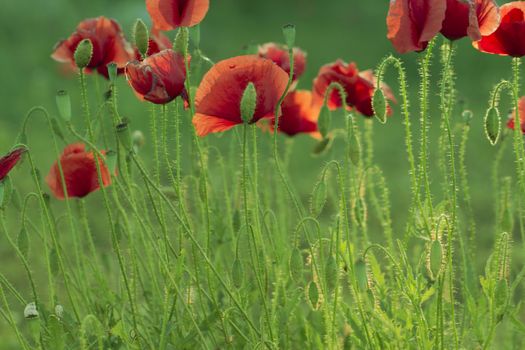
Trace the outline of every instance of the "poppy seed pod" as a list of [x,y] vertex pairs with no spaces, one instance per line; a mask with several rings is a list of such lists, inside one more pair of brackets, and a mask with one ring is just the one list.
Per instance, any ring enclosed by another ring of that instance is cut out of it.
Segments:
[[63,90],[59,90],[56,95],[56,103],[58,111],[60,116],[66,123],[71,121],[71,102],[70,97],[67,91]]
[[241,115],[242,119],[245,124],[249,124],[253,118],[257,102],[257,93],[254,84],[251,82],[249,82],[243,94],[241,101]]
[[133,33],[134,43],[136,47],[142,56],[142,57],[146,57],[148,51],[149,45],[149,34],[148,29],[144,22],[140,19],[137,19],[134,26]]
[[290,48],[292,48],[295,44],[296,36],[296,32],[295,25],[291,24],[286,24],[288,25],[283,26],[283,34],[285,41],[286,45]]
[[116,80],[118,73],[118,68],[116,63],[112,62],[107,65],[108,76],[111,83],[114,83]]
[[80,69],[87,68],[91,60],[93,53],[93,45],[90,39],[83,39],[78,45],[75,51],[74,55],[74,59],[76,66]]

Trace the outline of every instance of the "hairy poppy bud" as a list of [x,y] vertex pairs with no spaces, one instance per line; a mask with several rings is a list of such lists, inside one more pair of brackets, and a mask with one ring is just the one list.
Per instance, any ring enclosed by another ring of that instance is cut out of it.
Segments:
[[244,273],[242,264],[239,259],[235,259],[235,260],[232,266],[232,279],[233,285],[237,288],[241,288],[243,284],[244,278]]
[[436,239],[430,244],[427,261],[427,269],[431,279],[434,280],[440,275],[442,269],[443,259],[443,248],[441,243],[439,239]]
[[331,113],[329,109],[325,103],[321,109],[319,116],[318,123],[318,129],[321,134],[324,138],[326,138],[331,127],[332,117],[331,118]]
[[290,257],[289,263],[290,273],[293,280],[297,282],[301,282],[303,278],[303,259],[301,251],[297,248],[294,248]]
[[71,119],[71,102],[70,97],[67,91],[63,90],[59,90],[57,93],[56,98],[56,102],[58,111],[60,116],[65,122],[69,122]]
[[146,57],[148,51],[149,45],[149,34],[148,29],[144,22],[141,19],[137,19],[134,26],[133,33],[134,43],[140,53],[142,57]]
[[320,295],[319,290],[317,284],[313,281],[311,281],[308,286],[307,291],[308,300],[310,304],[311,307],[315,310],[319,309],[320,299]]
[[128,123],[125,121],[124,122],[116,126],[116,130],[117,132],[118,138],[121,143],[126,150],[129,151],[132,149],[132,142],[131,135],[129,129]]
[[387,120],[387,113],[388,115],[386,101],[383,91],[379,88],[375,90],[372,100],[372,105],[374,113],[377,119],[383,124],[385,124]]
[[494,107],[490,107],[485,116],[485,132],[489,141],[491,145],[495,145],[499,138],[501,127],[500,117],[499,110]]
[[63,317],[64,309],[62,305],[58,304],[55,307],[55,314],[60,320]]
[[174,51],[183,55],[184,56],[186,55],[188,51],[189,39],[188,29],[183,27],[179,29],[175,38],[173,49]]
[[118,74],[118,68],[116,63],[112,62],[107,65],[108,75],[110,82],[113,83],[115,82]]
[[91,60],[93,52],[93,47],[92,42],[88,39],[83,39],[78,45],[75,51],[74,55],[74,59],[76,66],[80,69],[86,68],[89,64]]
[[143,147],[145,144],[145,138],[143,133],[139,130],[135,130],[132,134],[132,138],[133,146],[136,153],[141,147]]
[[250,123],[254,116],[256,108],[257,102],[257,94],[254,83],[250,82],[244,91],[241,101],[241,117],[244,123]]
[[462,112],[462,116],[463,120],[466,124],[470,124],[471,119],[472,121],[473,116],[473,112],[470,110],[465,110]]
[[288,25],[283,26],[283,34],[285,41],[286,45],[290,48],[291,48],[295,45],[296,33],[295,25],[291,24],[286,24]]

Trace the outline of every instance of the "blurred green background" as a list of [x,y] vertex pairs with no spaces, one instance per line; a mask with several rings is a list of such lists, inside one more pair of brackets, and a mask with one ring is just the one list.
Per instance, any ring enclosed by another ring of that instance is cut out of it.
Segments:
[[[247,45],[281,40],[281,25],[293,22],[297,28],[297,44],[308,53],[307,71],[300,82],[299,88],[309,89],[320,66],[340,58],[347,61],[355,61],[361,70],[375,68],[382,58],[394,51],[386,37],[385,18],[388,7],[388,0],[211,0],[211,8],[201,27],[201,46],[204,53],[215,61],[240,54]],[[53,46],[59,39],[68,37],[81,19],[103,15],[119,20],[129,39],[133,22],[139,17],[150,22],[143,0],[92,0],[88,1],[66,0],[3,0],[0,13],[0,80],[2,86],[0,96],[0,152],[6,152],[13,144],[25,113],[34,105],[43,105],[55,114],[54,97],[58,89],[70,90],[76,111],[80,112],[77,78],[62,74],[58,64],[50,58]],[[497,149],[488,145],[483,133],[482,121],[491,88],[500,80],[510,76],[510,59],[478,53],[467,40],[462,40],[458,45],[456,58],[458,98],[465,104],[453,114],[454,122],[461,123],[461,109],[468,108],[474,112],[473,127],[467,158],[474,208],[478,223],[479,246],[488,249],[494,238],[494,195],[491,190],[491,166]],[[394,106],[394,114],[386,125],[376,124],[374,134],[377,163],[384,169],[391,192],[394,223],[399,232],[403,227],[409,199],[408,166],[399,106]],[[316,141],[304,136],[296,139],[293,146],[290,168],[291,177],[299,192],[306,199],[318,174],[328,157],[312,157],[311,151]],[[147,108],[134,97],[123,78],[121,78],[119,106],[123,115],[129,116],[135,128],[140,128],[147,132]],[[49,133],[39,130],[46,126],[41,119],[35,120],[30,137],[30,145],[38,155],[38,165],[46,174],[54,157]],[[435,58],[432,77],[431,94],[432,103],[431,164],[436,164],[437,137],[439,132],[438,91],[439,63]],[[409,79],[414,135],[418,136],[418,103],[417,54],[403,55]],[[500,173],[509,175],[513,174],[513,157],[509,148]],[[1,265],[7,264],[12,255],[5,244],[0,244]],[[17,180],[30,182],[26,166],[16,172]],[[397,83],[393,74],[388,74],[388,81],[399,98]],[[436,191],[436,201],[441,201],[439,177],[432,183]],[[340,157],[343,144],[336,142],[334,152],[328,156]],[[208,140],[213,144],[217,137],[211,136]],[[505,101],[505,109],[510,105]]]

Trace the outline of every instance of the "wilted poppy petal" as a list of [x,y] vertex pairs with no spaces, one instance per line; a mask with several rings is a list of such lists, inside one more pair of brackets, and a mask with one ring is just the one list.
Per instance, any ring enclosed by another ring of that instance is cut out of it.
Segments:
[[20,160],[22,156],[27,150],[25,147],[18,147],[13,150],[8,154],[0,159],[0,181],[4,180],[9,173],[16,165]]
[[147,10],[153,21],[155,27],[161,30],[172,30],[181,27],[191,27],[197,25],[203,20],[207,13],[209,8],[209,0],[146,0],[146,4]]
[[[201,123],[204,116],[226,120],[235,125],[242,123],[240,112],[240,103],[244,90],[251,81],[254,85],[257,93],[257,101],[255,113],[252,122],[255,122],[262,118],[272,118],[278,101],[284,92],[288,81],[288,76],[285,71],[269,60],[255,56],[239,56],[219,62],[208,71],[202,80],[195,97],[196,113],[199,117],[194,123],[196,127]],[[216,129],[207,127],[200,130],[214,130]],[[218,124],[214,120],[211,125]],[[201,137],[207,133],[200,133]],[[220,125],[229,125],[228,122]]]

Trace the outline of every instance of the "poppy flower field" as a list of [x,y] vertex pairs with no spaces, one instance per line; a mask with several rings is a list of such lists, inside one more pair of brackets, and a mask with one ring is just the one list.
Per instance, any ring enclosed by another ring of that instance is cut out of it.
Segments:
[[15,1],[3,6],[0,21],[5,29],[1,35],[4,90],[0,96],[0,349],[522,349],[525,343],[525,285],[525,96],[522,61],[525,51],[525,2],[488,0],[393,0],[380,2],[300,0],[269,1],[213,0],[126,0],[78,2],[51,0],[23,12]]

